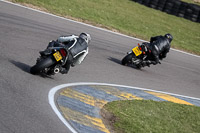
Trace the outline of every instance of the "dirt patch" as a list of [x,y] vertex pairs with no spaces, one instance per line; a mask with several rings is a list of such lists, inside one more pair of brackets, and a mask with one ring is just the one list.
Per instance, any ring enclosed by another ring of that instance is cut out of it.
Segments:
[[195,2],[200,3],[200,0],[192,0]]
[[117,118],[111,113],[106,110],[107,109],[102,108],[100,112],[101,117],[102,115],[102,120],[107,129],[111,132],[109,133],[116,133],[116,130],[115,132],[113,124],[116,122]]

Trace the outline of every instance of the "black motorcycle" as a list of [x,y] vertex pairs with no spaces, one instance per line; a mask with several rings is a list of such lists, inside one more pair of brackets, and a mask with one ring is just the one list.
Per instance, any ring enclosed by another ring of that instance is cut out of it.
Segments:
[[44,51],[40,51],[40,56],[37,60],[35,65],[31,67],[30,72],[32,74],[36,74],[43,73],[48,75],[52,75],[60,72],[61,67],[67,62],[68,56],[68,52],[65,47],[61,46],[56,47],[54,46],[50,43]]
[[148,56],[150,52],[145,45],[148,43],[142,43],[141,46],[138,42],[138,46],[135,47],[131,50],[133,51],[128,52],[126,56],[122,59],[121,63],[123,64],[121,65],[132,65],[139,69],[141,69],[143,66],[143,61],[147,60]]

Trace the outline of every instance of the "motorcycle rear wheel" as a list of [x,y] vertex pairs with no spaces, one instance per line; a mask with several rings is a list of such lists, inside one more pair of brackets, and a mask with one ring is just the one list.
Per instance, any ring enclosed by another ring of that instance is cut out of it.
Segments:
[[39,73],[46,68],[50,67],[52,65],[56,62],[55,59],[54,60],[52,56],[50,56],[46,58],[41,60],[42,61],[37,62],[32,68],[31,66],[30,73],[33,74],[38,74]]
[[129,54],[127,55],[123,58],[121,62],[123,64],[121,65],[126,65],[131,64],[132,60],[132,54]]

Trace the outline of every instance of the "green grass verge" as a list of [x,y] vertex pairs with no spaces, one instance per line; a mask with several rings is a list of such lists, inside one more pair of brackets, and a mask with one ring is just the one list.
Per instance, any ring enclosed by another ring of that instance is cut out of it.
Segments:
[[168,102],[161,102],[149,100],[131,100],[129,101],[117,101],[106,104],[103,108],[110,112],[114,115],[114,116],[112,120],[113,121],[114,131],[118,132],[119,133],[123,132],[124,133],[200,133],[200,107],[195,106],[185,105]]
[[163,12],[149,8],[129,0],[69,0],[12,0],[13,2],[26,3],[31,4],[35,6],[45,8],[50,12],[57,15],[64,16],[69,16],[74,18],[78,18],[85,22],[89,22],[94,25],[101,25],[110,29],[114,29],[122,33],[135,37],[149,41],[151,36],[162,35],[166,33],[170,33],[175,37],[172,43],[172,47],[182,50],[200,55],[200,23],[193,22],[182,18],[167,14]]

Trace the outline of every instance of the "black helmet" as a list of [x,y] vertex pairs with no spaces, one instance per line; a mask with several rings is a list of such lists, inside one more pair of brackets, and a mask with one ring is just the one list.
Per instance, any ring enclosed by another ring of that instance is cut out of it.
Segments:
[[82,33],[78,36],[83,39],[88,43],[90,42],[91,38],[92,37],[88,34],[86,33]]
[[168,33],[169,34],[165,34],[165,36],[169,41],[170,43],[173,39],[173,36],[172,35]]

